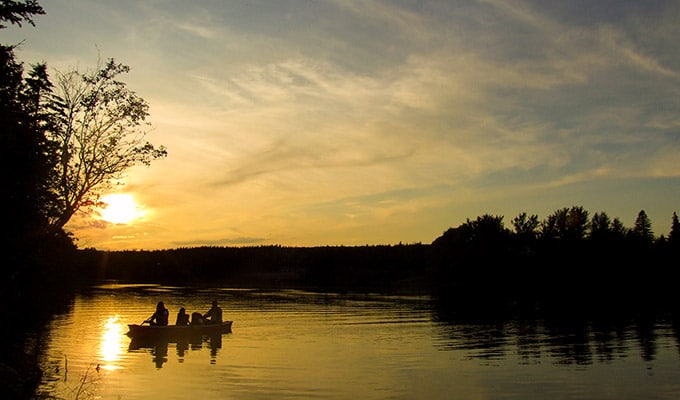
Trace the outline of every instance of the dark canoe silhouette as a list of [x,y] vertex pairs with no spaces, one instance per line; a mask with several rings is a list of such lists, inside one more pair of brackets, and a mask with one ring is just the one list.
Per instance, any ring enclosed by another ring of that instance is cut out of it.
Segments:
[[230,333],[233,321],[226,321],[218,324],[211,324],[177,325],[158,326],[131,324],[128,325],[129,329],[126,335],[134,339],[149,338],[172,338],[193,337],[203,335],[216,335],[226,333]]

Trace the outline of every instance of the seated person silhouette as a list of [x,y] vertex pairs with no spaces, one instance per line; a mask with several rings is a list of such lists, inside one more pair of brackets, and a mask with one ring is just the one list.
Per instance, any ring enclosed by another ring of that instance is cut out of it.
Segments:
[[153,315],[143,322],[147,322],[153,326],[167,326],[168,324],[169,311],[165,308],[164,304],[162,301],[158,302],[156,310]]
[[199,325],[204,323],[204,320],[202,314],[199,312],[193,312],[191,315],[191,325]]
[[186,312],[185,308],[181,307],[178,312],[176,320],[176,325],[178,325],[185,326],[189,324],[189,316]]
[[204,319],[206,319],[206,323],[215,324],[222,323],[222,311],[218,304],[216,300],[213,299],[212,306],[203,316]]

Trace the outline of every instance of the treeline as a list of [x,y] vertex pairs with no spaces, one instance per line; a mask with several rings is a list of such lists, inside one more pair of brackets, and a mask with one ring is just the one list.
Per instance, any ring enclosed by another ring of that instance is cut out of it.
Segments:
[[148,251],[124,251],[104,252],[90,249],[81,251],[78,263],[79,275],[93,281],[118,280],[128,282],[153,282],[177,285],[221,285],[271,287],[311,287],[342,290],[360,290],[374,288],[389,290],[405,285],[413,286],[412,281],[423,278],[423,263],[426,259],[429,246],[421,244],[406,245],[362,246],[351,247],[339,246],[305,247],[264,246],[250,247],[203,247]]
[[677,215],[673,214],[668,235],[655,236],[651,228],[651,222],[644,210],[640,211],[632,228],[625,228],[618,218],[610,219],[606,212],[598,212],[592,216],[581,206],[560,209],[540,221],[536,215],[520,214],[511,221],[512,229],[506,228],[502,216],[484,215],[447,231],[433,242],[430,261],[435,265],[434,278],[439,284],[438,293],[454,302],[465,301],[480,305],[521,304],[581,309],[599,306],[621,309],[643,307],[650,305],[673,305],[674,282],[680,253],[680,226]]
[[558,209],[541,221],[536,215],[520,214],[511,221],[512,229],[505,226],[502,216],[484,215],[449,229],[430,244],[367,246],[284,247],[280,246],[183,248],[170,250],[105,252],[94,250],[81,250],[78,264],[79,276],[94,280],[117,280],[129,282],[152,282],[179,285],[223,285],[267,287],[303,287],[336,290],[406,290],[433,293],[440,297],[473,304],[548,303],[586,304],[608,302],[615,304],[654,300],[666,300],[665,295],[671,293],[680,249],[680,226],[677,215],[673,214],[669,234],[656,237],[651,229],[651,222],[644,211],[640,211],[633,227],[627,228],[616,218],[612,219],[603,211],[591,216],[582,206]]

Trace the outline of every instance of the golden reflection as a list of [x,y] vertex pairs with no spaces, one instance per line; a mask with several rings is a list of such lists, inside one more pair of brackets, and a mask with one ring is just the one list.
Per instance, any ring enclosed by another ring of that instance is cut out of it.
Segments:
[[120,323],[118,316],[113,316],[108,319],[104,325],[104,330],[103,330],[100,350],[102,362],[105,365],[97,366],[105,369],[112,370],[120,367],[113,364],[119,360],[124,348],[124,329],[123,324]]

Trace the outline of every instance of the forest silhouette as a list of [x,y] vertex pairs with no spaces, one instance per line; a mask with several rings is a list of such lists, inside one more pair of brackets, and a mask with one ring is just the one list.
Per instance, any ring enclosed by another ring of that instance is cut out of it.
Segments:
[[649,219],[644,211],[640,211],[633,228],[625,228],[616,217],[611,223],[606,212],[595,213],[592,218],[582,206],[558,209],[540,222],[536,215],[521,214],[512,221],[513,229],[505,228],[502,216],[484,215],[447,230],[430,244],[298,247],[270,246],[242,247],[202,247],[147,251],[103,251],[88,249],[78,251],[72,276],[92,282],[107,280],[185,285],[210,285],[264,287],[302,287],[310,289],[344,291],[399,291],[427,293],[474,308],[512,304],[526,306],[637,307],[671,300],[673,278],[680,249],[680,225],[674,213],[668,235],[654,236]]

